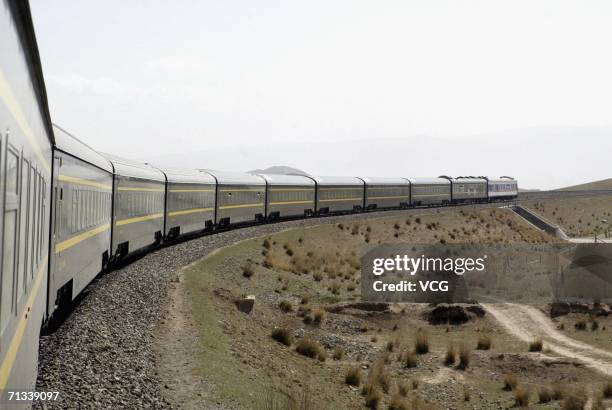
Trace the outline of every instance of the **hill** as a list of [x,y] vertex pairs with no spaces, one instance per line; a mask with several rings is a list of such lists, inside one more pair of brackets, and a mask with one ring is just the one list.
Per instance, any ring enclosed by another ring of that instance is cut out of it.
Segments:
[[253,174],[270,174],[291,175],[309,175],[309,174],[299,169],[287,166],[271,166],[264,169],[255,169],[247,172]]
[[612,190],[612,178],[607,178],[609,179],[605,179],[591,182],[567,187],[558,189],[558,190],[563,191],[569,191],[592,190]]

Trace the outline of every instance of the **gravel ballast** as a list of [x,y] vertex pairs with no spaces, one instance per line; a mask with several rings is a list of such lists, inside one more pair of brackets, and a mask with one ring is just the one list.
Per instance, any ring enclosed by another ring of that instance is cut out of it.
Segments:
[[[420,209],[317,218],[253,226],[208,235],[157,250],[121,268],[102,275],[87,288],[85,296],[61,326],[54,332],[41,338],[39,369],[37,384],[37,391],[60,391],[60,401],[44,403],[44,408],[166,408],[171,406],[164,396],[164,388],[156,372],[154,348],[156,328],[162,316],[167,299],[168,286],[175,277],[179,269],[202,258],[215,249],[246,239],[274,233],[286,229],[378,217],[404,215],[416,213],[439,212],[435,209]],[[35,403],[34,408],[43,408],[42,403]]]

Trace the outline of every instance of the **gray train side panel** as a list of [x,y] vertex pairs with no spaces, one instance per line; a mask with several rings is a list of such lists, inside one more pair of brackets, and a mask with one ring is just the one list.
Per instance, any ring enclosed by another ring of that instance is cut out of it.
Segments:
[[56,151],[55,156],[54,207],[53,211],[51,256],[52,260],[49,282],[48,309],[52,311],[55,305],[58,290],[72,280],[72,300],[80,293],[103,268],[103,255],[110,258],[112,186],[113,178],[112,174],[62,152]]
[[115,174],[114,189],[113,193],[114,197],[113,230],[112,246],[113,256],[117,253],[119,247],[128,244],[128,253],[132,253],[154,244],[163,233],[165,182],[128,177]]
[[180,228],[180,234],[183,234],[200,231],[214,224],[215,212],[215,196],[216,184],[193,184],[177,183],[167,182],[166,230],[165,235],[168,235],[171,230],[175,228]]
[[367,185],[365,193],[365,204],[366,208],[394,208],[402,206],[408,206],[410,203],[410,186],[406,184],[407,185]]
[[450,203],[451,199],[451,184],[438,184],[416,183],[413,182],[411,186],[411,204],[415,206],[424,205],[432,205],[437,204]]
[[221,223],[229,218],[229,223],[232,224],[256,221],[258,218],[262,218],[265,213],[265,185],[231,185],[219,183],[217,194],[217,224]]
[[[4,400],[7,390],[33,390],[36,378],[40,327],[45,316],[48,257],[49,210],[51,190],[51,154],[52,138],[47,108],[44,99],[44,86],[40,71],[33,30],[29,21],[29,10],[27,2],[0,0],[0,48],[3,56],[0,60],[0,232],[2,236],[0,251],[0,363],[4,371],[0,375],[0,401]],[[30,403],[24,401],[20,406],[29,407]],[[19,29],[26,33],[22,38],[19,34]]]
[[267,203],[267,217],[277,214],[280,217],[304,216],[306,214],[315,212],[315,186],[313,184],[308,186],[298,185],[268,185],[268,189],[266,197]]
[[317,185],[317,210],[328,208],[329,212],[343,212],[352,211],[357,208],[362,208],[364,204],[364,187],[356,185]]

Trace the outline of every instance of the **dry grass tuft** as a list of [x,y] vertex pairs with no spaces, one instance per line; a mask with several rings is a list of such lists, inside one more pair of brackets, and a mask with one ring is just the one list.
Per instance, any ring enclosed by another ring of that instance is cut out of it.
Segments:
[[388,409],[389,410],[410,410],[413,408],[410,404],[405,398],[400,395],[397,395],[393,396],[389,404]]
[[316,325],[320,325],[324,321],[326,314],[326,313],[324,310],[320,309],[315,309],[313,312],[313,321]]
[[455,364],[456,360],[457,352],[455,347],[452,343],[448,345],[444,360],[444,365],[448,366],[452,366]]
[[404,362],[407,368],[415,368],[417,365],[417,356],[415,352],[414,351],[410,351],[405,354]]
[[287,313],[293,311],[293,306],[291,302],[286,300],[281,300],[279,303],[279,308],[282,312]]
[[555,400],[561,400],[565,397],[565,393],[566,389],[563,385],[557,383],[552,386],[552,399]]
[[462,344],[459,349],[459,360],[458,369],[463,370],[467,369],[469,365],[471,358],[471,351],[466,344]]
[[311,358],[315,358],[321,361],[325,361],[326,357],[327,357],[324,348],[317,342],[313,340],[307,338],[303,338],[297,343],[296,350],[299,353],[307,357]]
[[367,392],[365,400],[365,404],[366,408],[374,410],[378,409],[383,399],[383,396],[381,392],[376,388],[372,388]]
[[293,342],[293,338],[290,331],[288,329],[284,328],[274,328],[271,334],[271,337],[275,340],[287,346],[290,346]]
[[516,389],[514,393],[515,405],[517,407],[524,407],[528,406],[529,402],[530,391],[525,388],[520,387]]
[[518,386],[518,378],[513,374],[505,374],[504,377],[504,385],[503,390],[508,391],[515,391]]
[[247,278],[251,278],[254,274],[255,272],[252,264],[250,261],[241,267],[242,271],[242,275]]
[[424,331],[423,330],[419,330],[416,335],[415,342],[415,352],[418,354],[427,354],[429,351],[430,346],[429,343],[429,338],[428,334]]
[[582,330],[580,331],[586,330],[587,326],[587,322],[585,320],[581,319],[577,321],[576,322],[574,326],[576,330]]
[[490,350],[490,349],[492,345],[492,340],[490,336],[488,335],[479,335],[477,343],[477,350]]
[[342,360],[345,354],[345,350],[340,347],[336,347],[333,352],[333,356],[332,356],[334,360]]
[[359,366],[354,366],[349,368],[345,376],[345,383],[348,385],[357,387],[360,385],[361,381],[361,370]]
[[550,387],[544,386],[543,386],[538,389],[537,394],[538,392],[538,399],[539,403],[543,404],[551,402],[553,399],[553,391]]
[[612,380],[609,380],[605,382],[602,390],[602,396],[607,399],[608,399],[612,398]]
[[578,389],[568,392],[565,396],[562,405],[562,410],[582,410],[585,408],[588,398],[586,391],[583,389]]
[[536,337],[530,342],[529,347],[529,352],[541,352],[543,349],[543,341],[541,337]]

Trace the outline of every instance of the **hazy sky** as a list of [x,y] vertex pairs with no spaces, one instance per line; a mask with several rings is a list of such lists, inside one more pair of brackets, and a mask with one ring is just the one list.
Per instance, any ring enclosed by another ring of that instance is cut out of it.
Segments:
[[406,1],[227,1],[107,1],[31,0],[53,120],[95,147],[135,158],[207,149],[211,147],[277,142],[296,143],[311,140],[324,141],[421,136],[456,137],[537,126],[612,126],[612,1],[491,1]]

